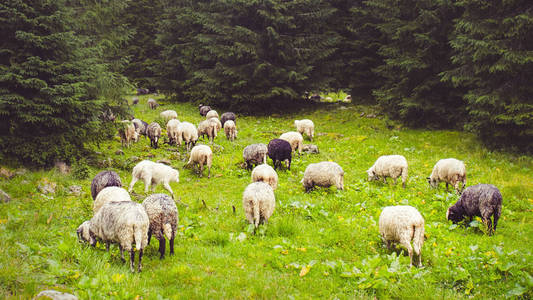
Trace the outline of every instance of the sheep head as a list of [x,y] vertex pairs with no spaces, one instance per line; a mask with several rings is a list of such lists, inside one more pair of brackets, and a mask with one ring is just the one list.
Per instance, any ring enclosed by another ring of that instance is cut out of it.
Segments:
[[373,169],[374,168],[371,168],[366,171],[368,175],[368,181],[377,180],[378,180],[378,175],[377,177]]
[[463,210],[455,205],[453,206],[452,206],[448,209],[446,214],[446,218],[454,223],[457,223],[464,219],[464,215]]

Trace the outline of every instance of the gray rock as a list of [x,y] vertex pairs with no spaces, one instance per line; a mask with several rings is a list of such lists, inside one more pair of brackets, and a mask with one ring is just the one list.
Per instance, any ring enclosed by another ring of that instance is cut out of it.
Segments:
[[0,168],[0,177],[3,177],[7,179],[10,179],[15,176],[15,175],[16,174],[11,171],[5,168]]
[[66,174],[70,173],[71,169],[65,162],[61,161],[56,161],[54,165],[61,174]]
[[33,298],[34,299],[43,299],[62,300],[78,300],[78,298],[74,295],[67,293],[57,291],[53,290],[46,290],[42,291]]
[[79,196],[81,194],[82,188],[81,186],[77,185],[71,185],[73,186],[69,186],[69,193],[74,195]]
[[2,190],[0,190],[0,202],[5,203],[7,203],[11,201],[11,197],[6,193]]
[[23,175],[27,173],[27,169],[23,168],[19,168],[21,169],[17,169],[15,172],[16,175],[19,176]]
[[312,154],[318,154],[319,152],[317,145],[311,144],[304,144],[302,150],[304,152]]
[[124,154],[123,150],[120,150],[120,149],[114,152],[116,153],[114,154],[119,155],[124,155]]
[[55,193],[57,185],[55,184],[57,183],[46,181],[48,180],[43,180],[43,182],[38,185],[38,189],[41,193],[46,194],[51,194]]

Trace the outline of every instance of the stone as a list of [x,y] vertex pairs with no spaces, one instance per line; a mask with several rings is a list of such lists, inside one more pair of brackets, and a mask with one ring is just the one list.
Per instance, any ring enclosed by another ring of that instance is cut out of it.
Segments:
[[117,155],[124,155],[124,154],[123,150],[119,150],[121,149],[115,151],[116,156]]
[[2,167],[1,169],[0,167],[0,177],[3,177],[7,179],[10,179],[15,176],[15,173],[7,169]]
[[69,186],[69,193],[77,196],[81,195],[82,189],[83,188],[79,185],[71,185],[73,186]]
[[57,170],[62,174],[66,174],[70,173],[71,169],[65,162],[61,161],[56,161],[54,165]]
[[2,190],[0,190],[0,202],[5,203],[7,203],[11,201],[11,197],[7,193]]
[[67,293],[57,291],[53,290],[46,290],[42,291],[33,298],[34,299],[43,299],[62,300],[78,300],[78,298],[74,295]]
[[51,194],[55,193],[57,185],[56,183],[52,182],[51,182],[46,178],[44,178],[38,186],[38,189],[41,193],[46,194]]

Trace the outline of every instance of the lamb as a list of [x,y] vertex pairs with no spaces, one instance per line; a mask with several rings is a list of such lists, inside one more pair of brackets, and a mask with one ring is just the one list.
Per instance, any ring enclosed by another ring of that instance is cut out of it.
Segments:
[[147,197],[142,204],[148,216],[150,223],[148,233],[148,244],[149,244],[153,233],[158,240],[159,244],[160,259],[164,258],[165,250],[165,236],[169,241],[170,255],[174,255],[174,240],[178,223],[178,210],[172,198],[164,194],[154,194]]
[[303,146],[303,136],[298,132],[287,132],[282,134],[279,138],[280,139],[285,140],[290,143],[292,150],[293,151],[299,150],[297,152],[301,155],[302,150]]
[[[407,249],[409,255],[411,267],[413,264],[413,249],[415,254],[418,258],[418,266],[422,267],[421,251],[424,241],[424,227],[425,223],[424,219],[417,209],[411,206],[389,206],[384,208],[379,217],[379,230],[383,241],[388,249],[390,249],[393,243],[398,243]],[[411,242],[413,243],[411,247]]]
[[132,100],[132,105],[135,105],[139,103],[139,98],[137,97],[133,97]]
[[135,258],[135,253],[132,244],[135,243],[135,246],[139,252],[138,272],[142,271],[142,261],[143,251],[148,243],[148,232],[150,223],[147,213],[141,204],[131,201],[117,202],[113,201],[107,203],[95,214],[91,220],[83,223],[77,230],[78,237],[82,240],[90,243],[90,245],[95,246],[97,238],[103,241],[106,245],[106,250],[109,251],[110,243],[118,243],[122,260],[125,261],[124,256],[124,250],[130,252],[130,268],[131,272],[135,272],[134,264]]
[[149,98],[147,102],[148,105],[150,109],[155,110],[159,105],[155,99],[151,98]]
[[132,201],[129,193],[125,189],[121,187],[111,186],[112,187],[107,187],[101,190],[96,197],[93,204],[93,213],[98,212],[105,203],[113,201]]
[[210,106],[206,106],[202,104],[200,104],[199,107],[199,112],[201,116],[206,116],[207,114],[211,109],[211,107]]
[[187,164],[189,166],[192,164],[198,164],[200,168],[200,176],[202,176],[204,165],[207,165],[208,169],[208,178],[210,178],[210,171],[212,164],[213,153],[210,147],[205,145],[197,145],[193,147],[191,151],[189,160]]
[[147,134],[146,132],[148,125],[149,124],[139,119],[133,119],[132,122],[134,124],[135,130],[136,131],[138,135],[142,135],[146,136]]
[[152,186],[152,190],[153,192],[158,184],[163,184],[164,187],[175,199],[174,194],[170,186],[170,182],[179,182],[179,172],[171,167],[162,163],[157,163],[147,160],[143,160],[136,165],[133,169],[132,174],[132,180],[129,187],[129,192],[132,192],[134,186],[137,181],[142,180],[145,186],[144,192],[147,193],[149,186]]
[[298,132],[303,135],[304,133],[310,138],[311,142],[314,136],[314,122],[308,119],[304,119],[302,120],[296,120],[295,119],[294,124]]
[[236,119],[236,117],[235,113],[231,112],[226,112],[222,114],[220,120],[223,128],[226,121],[231,120],[235,123]]
[[282,161],[287,161],[287,167],[290,171],[292,149],[290,143],[285,140],[281,139],[274,139],[269,142],[268,147],[267,145],[268,150],[267,154],[272,160],[274,165],[274,169],[281,166]]
[[198,137],[204,137],[206,134],[210,142],[213,142],[214,138],[216,138],[217,134],[217,126],[216,122],[210,121],[213,119],[209,119],[202,121],[198,126],[198,128],[197,133]]
[[267,223],[273,212],[275,207],[275,198],[273,190],[269,184],[262,182],[253,182],[246,187],[243,194],[243,208],[248,222],[256,227],[257,229],[260,224]]
[[260,143],[256,144],[252,144],[244,148],[243,152],[243,156],[246,167],[249,171],[250,169],[251,171],[253,164],[259,165],[257,164],[266,164],[267,162],[266,158],[268,150],[267,145]]
[[131,121],[127,120],[123,120],[119,126],[120,126],[118,131],[121,141],[122,146],[129,147],[131,142],[133,141],[137,141],[138,139],[138,135],[136,131],[135,132],[135,127],[133,123]]
[[439,160],[435,165],[429,178],[427,178],[428,182],[432,188],[437,188],[440,181],[446,182],[446,189],[448,192],[448,184],[452,184],[454,187],[457,193],[460,193],[459,186],[460,181],[463,184],[462,189],[464,189],[466,182],[466,170],[465,166],[463,162],[453,158],[448,158]]
[[387,155],[383,156],[380,156],[373,165],[372,167],[367,170],[368,178],[369,181],[382,179],[386,184],[386,177],[391,177],[394,181],[395,185],[397,181],[397,178],[401,176],[402,180],[402,185],[404,189],[406,186],[406,182],[408,175],[408,165],[406,160],[404,156],[400,155]]
[[118,187],[122,187],[122,183],[120,177],[116,172],[112,171],[102,171],[96,175],[93,179],[91,183],[91,195],[94,201],[100,191],[106,187],[114,186]]
[[319,152],[317,145],[311,144],[304,144],[302,150],[304,152],[312,154],[318,154]]
[[170,144],[174,144],[178,142],[179,128],[179,126],[180,122],[176,119],[172,119],[168,121],[166,126],[167,134],[169,138],[169,142]]
[[150,140],[150,144],[152,148],[157,149],[158,147],[158,141],[161,135],[161,129],[160,125],[156,122],[152,122],[147,128],[146,132]]
[[166,110],[162,112],[161,111],[160,116],[161,118],[166,121],[173,119],[177,119],[177,112],[173,110]]
[[218,111],[213,110],[209,110],[211,111],[208,111],[206,115],[206,119],[215,118],[219,119],[219,116],[217,112]]
[[237,133],[236,126],[233,120],[227,120],[224,126],[224,131],[226,135],[227,139],[233,142],[236,137]]
[[343,190],[343,183],[344,171],[337,163],[328,161],[325,161],[317,163],[309,164],[305,170],[304,175],[301,181],[307,193],[315,186],[325,187],[336,186],[338,190]]
[[184,140],[185,143],[187,152],[189,152],[191,148],[195,145],[198,139],[198,132],[196,127],[192,124],[188,122],[181,122],[178,127],[178,138],[177,143],[179,147]]
[[[446,217],[449,220],[456,223],[469,216],[471,222],[474,215],[481,217],[483,222],[487,224],[489,235],[492,235],[496,229],[498,220],[501,216],[502,202],[502,195],[496,186],[489,184],[479,184],[466,188],[462,193],[459,200],[447,210]],[[494,221],[494,225],[492,226],[491,216],[493,216]]]
[[276,190],[278,182],[278,176],[276,172],[272,167],[265,163],[257,166],[253,169],[251,176],[252,178],[252,182],[256,182],[260,181],[264,182],[268,184],[272,187],[273,190]]

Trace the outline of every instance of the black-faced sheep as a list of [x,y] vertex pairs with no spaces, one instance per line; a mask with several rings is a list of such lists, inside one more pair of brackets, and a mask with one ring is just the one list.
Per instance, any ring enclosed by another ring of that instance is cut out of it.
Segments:
[[156,122],[152,122],[147,128],[147,136],[148,136],[150,140],[150,144],[152,148],[157,149],[158,147],[158,142],[161,135],[161,129],[160,125]]
[[210,178],[210,171],[212,164],[213,153],[210,147],[205,145],[197,145],[192,148],[189,160],[187,164],[189,166],[193,164],[199,165],[200,169],[200,177],[203,173],[204,164],[208,167],[208,178]]
[[253,182],[246,187],[243,194],[243,207],[246,218],[251,225],[252,223],[256,229],[260,224],[267,223],[273,212],[275,207],[275,198],[273,190],[269,184],[262,182]]
[[166,165],[162,163],[157,163],[145,160],[140,162],[133,168],[132,175],[132,180],[129,187],[129,192],[132,192],[134,186],[137,181],[141,180],[144,182],[145,186],[144,192],[147,193],[150,186],[152,186],[152,190],[153,192],[158,184],[163,184],[164,188],[174,197],[173,191],[170,186],[170,182],[179,182],[179,172],[171,167]]
[[303,136],[298,132],[287,132],[282,134],[279,138],[280,139],[285,140],[290,143],[292,150],[293,151],[299,150],[297,152],[301,155],[302,150],[303,146]]
[[[496,229],[498,220],[501,216],[502,202],[502,195],[496,186],[489,184],[479,184],[469,187],[464,190],[459,200],[447,210],[446,218],[456,223],[462,220],[466,217],[470,217],[470,222],[475,215],[481,217],[483,222],[487,224],[489,235],[492,235]],[[491,219],[492,215],[494,219],[493,226]]]
[[91,195],[94,201],[99,192],[106,187],[114,186],[118,187],[122,187],[122,183],[120,177],[116,172],[112,171],[102,171],[96,175],[93,179],[91,183]]
[[164,194],[154,194],[147,197],[142,204],[148,216],[150,223],[148,234],[148,245],[150,242],[152,234],[158,239],[159,244],[160,260],[165,256],[165,236],[169,241],[170,255],[174,255],[174,242],[178,221],[178,210],[172,198]]
[[466,170],[465,166],[463,162],[453,158],[449,158],[447,159],[442,159],[437,162],[434,167],[431,174],[427,179],[431,187],[436,188],[438,187],[440,181],[446,182],[446,190],[448,190],[448,184],[452,184],[454,187],[457,193],[460,193],[459,185],[462,181],[462,189],[464,189],[466,182]]
[[148,99],[147,103],[150,109],[155,110],[159,105],[155,99],[151,98],[149,99]]
[[135,272],[134,263],[135,255],[133,243],[139,252],[138,272],[142,271],[142,261],[143,251],[148,242],[148,231],[150,223],[147,213],[141,204],[132,201],[118,202],[107,202],[100,210],[97,211],[91,220],[82,224],[77,230],[78,238],[90,243],[94,247],[98,238],[104,242],[108,251],[111,243],[118,243],[122,259],[124,262],[124,250],[130,252],[130,268],[131,272]]
[[315,186],[325,187],[336,186],[338,190],[343,190],[343,184],[344,172],[342,168],[335,162],[324,161],[317,163],[309,164],[305,170],[304,175],[301,181],[307,193]]
[[224,131],[227,138],[229,140],[233,142],[235,140],[237,133],[236,126],[233,120],[227,120],[224,127]]
[[210,106],[206,106],[202,104],[200,104],[199,107],[199,111],[200,115],[205,117],[207,114],[211,109],[211,107]]
[[96,213],[105,203],[115,201],[115,202],[124,201],[132,201],[128,191],[121,187],[111,186],[103,189],[99,192],[95,199],[93,203],[93,213]]
[[179,147],[182,144],[180,143],[185,142],[187,152],[189,152],[191,148],[195,145],[198,139],[198,133],[197,129],[192,123],[186,122],[181,122],[178,127],[178,139],[177,143]]
[[225,128],[224,125],[226,121],[231,120],[235,123],[236,121],[236,117],[235,113],[231,112],[226,112],[222,114],[220,119],[222,127]]
[[308,119],[304,119],[302,120],[295,120],[294,123],[295,126],[297,131],[298,132],[303,135],[304,134],[305,134],[310,138],[311,142],[314,136],[314,122]]
[[372,167],[367,170],[368,178],[369,181],[383,179],[384,183],[386,183],[386,177],[391,177],[396,185],[397,178],[401,176],[402,180],[402,185],[405,189],[406,182],[408,175],[408,166],[407,161],[404,156],[400,155],[387,155],[383,156],[380,156],[373,165]]
[[[421,251],[424,241],[424,227],[425,223],[424,219],[417,209],[411,206],[389,206],[384,208],[379,217],[379,231],[383,241],[388,249],[390,249],[393,243],[398,243],[407,249],[409,256],[411,265],[413,265],[413,249],[415,254],[418,258],[418,266],[422,267]],[[411,241],[413,244],[411,247]]]
[[271,158],[273,162],[274,168],[281,167],[282,161],[287,161],[287,167],[290,171],[290,167],[292,158],[292,149],[290,143],[285,140],[281,139],[274,139],[269,142],[267,148],[268,150],[267,155]]
[[244,148],[243,152],[243,156],[246,167],[249,170],[251,170],[253,165],[263,164],[267,164],[266,158],[268,150],[267,145],[260,143],[256,144],[252,144]]
[[273,190],[276,190],[278,183],[278,176],[276,172],[272,167],[267,164],[260,164],[254,168],[251,175],[252,181],[253,182],[257,182],[259,181],[264,182],[268,184],[272,187]]

